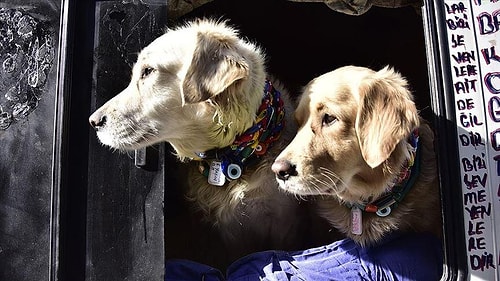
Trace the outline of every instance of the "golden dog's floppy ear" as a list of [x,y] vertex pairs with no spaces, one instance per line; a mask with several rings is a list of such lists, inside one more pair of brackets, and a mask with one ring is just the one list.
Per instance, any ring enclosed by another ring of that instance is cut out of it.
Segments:
[[236,81],[248,77],[249,73],[249,67],[244,57],[238,53],[234,45],[234,38],[224,39],[226,38],[220,38],[213,34],[208,34],[198,33],[198,44],[194,52],[193,58],[184,80],[183,85],[183,103],[194,103],[206,100],[219,94]]
[[361,105],[357,114],[357,118],[355,126],[363,158],[370,167],[375,168],[388,159],[398,143],[403,140],[409,135],[411,131],[419,125],[418,113],[410,92],[407,87],[407,82],[401,75],[386,67],[373,75],[362,82],[359,90],[360,92]]

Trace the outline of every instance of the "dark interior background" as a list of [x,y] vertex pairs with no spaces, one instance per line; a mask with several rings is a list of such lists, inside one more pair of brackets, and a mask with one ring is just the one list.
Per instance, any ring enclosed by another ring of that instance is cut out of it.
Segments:
[[[198,8],[190,13],[177,20],[169,20],[169,27],[173,27],[191,19],[203,17],[227,20],[239,30],[241,34],[259,45],[266,53],[268,61],[268,72],[283,82],[293,96],[297,97],[305,85],[315,77],[339,67],[347,65],[365,66],[377,70],[387,65],[392,66],[406,77],[415,96],[416,103],[423,117],[432,122],[433,114],[430,104],[429,85],[424,33],[422,16],[413,7],[395,8],[394,9],[373,7],[365,14],[358,16],[347,15],[330,9],[322,3],[299,3],[283,0],[216,0]],[[189,243],[200,240],[198,233],[202,233],[207,242],[200,242],[205,246],[218,243],[212,237],[208,239],[209,234],[207,230],[192,230],[185,234],[186,227],[179,228],[176,222],[184,221],[183,216],[189,212],[176,178],[170,176],[165,183],[165,245],[167,258],[171,249],[183,239]],[[167,170],[172,169],[173,173],[166,172],[167,176],[175,174],[176,159],[167,159]],[[195,234],[189,238],[189,233]]]
[[227,19],[251,40],[256,42],[267,52],[269,72],[281,80],[288,89],[295,95],[299,93],[302,86],[315,77],[344,65],[353,65],[366,66],[377,70],[386,65],[391,65],[407,78],[416,97],[417,105],[426,119],[431,117],[428,76],[422,16],[413,7],[391,8],[372,7],[367,13],[359,16],[346,15],[332,10],[322,3],[301,3],[282,0],[216,0],[200,7],[172,24],[176,24],[188,19],[198,17],[211,17]]

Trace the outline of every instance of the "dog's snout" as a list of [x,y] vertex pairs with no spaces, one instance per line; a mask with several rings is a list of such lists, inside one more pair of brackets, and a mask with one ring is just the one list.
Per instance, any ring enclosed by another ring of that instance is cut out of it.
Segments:
[[89,122],[92,127],[96,130],[104,126],[107,120],[107,116],[98,112],[96,112],[89,117]]
[[276,160],[273,164],[271,168],[274,173],[275,173],[277,178],[281,180],[287,180],[292,176],[297,176],[298,174],[296,169],[296,165],[292,164],[290,161],[286,160]]

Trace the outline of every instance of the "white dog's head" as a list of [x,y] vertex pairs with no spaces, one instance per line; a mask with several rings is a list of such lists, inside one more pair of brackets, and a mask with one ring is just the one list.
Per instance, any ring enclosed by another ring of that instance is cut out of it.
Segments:
[[89,121],[101,142],[113,148],[123,150],[136,149],[163,141],[170,141],[180,158],[194,157],[195,153],[229,145],[235,137],[251,125],[262,98],[265,77],[264,58],[259,49],[253,44],[239,37],[236,30],[227,25],[225,21],[197,20],[171,30],[155,40],[141,51],[133,68],[131,81],[128,87],[97,110],[90,116]]
[[346,66],[318,77],[307,85],[301,98],[295,114],[299,127],[298,133],[288,147],[281,152],[272,167],[282,188],[299,195],[329,195],[336,196],[343,201],[354,202],[362,202],[370,198],[376,198],[386,190],[388,182],[398,175],[402,164],[408,155],[406,139],[419,124],[418,114],[406,81],[401,75],[386,67],[378,72],[362,67]]

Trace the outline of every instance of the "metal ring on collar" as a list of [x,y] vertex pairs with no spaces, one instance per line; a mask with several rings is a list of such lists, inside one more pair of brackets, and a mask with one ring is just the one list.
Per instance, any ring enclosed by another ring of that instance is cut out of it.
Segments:
[[240,166],[236,164],[231,164],[229,165],[228,165],[226,173],[227,177],[228,177],[233,180],[236,179],[237,179],[241,176],[242,172],[242,170]]

